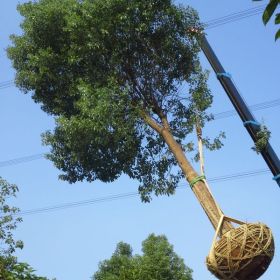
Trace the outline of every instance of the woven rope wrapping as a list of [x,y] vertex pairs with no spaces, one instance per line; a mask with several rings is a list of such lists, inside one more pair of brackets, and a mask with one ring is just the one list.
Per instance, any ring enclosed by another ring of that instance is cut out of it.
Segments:
[[[270,229],[266,225],[262,224],[243,223],[223,216],[218,226],[212,246],[209,255],[206,260],[208,269],[219,279],[228,280],[256,280],[263,274],[268,267],[274,255],[274,243],[272,233]],[[224,219],[236,222],[242,225],[225,233],[220,240],[216,240]]]

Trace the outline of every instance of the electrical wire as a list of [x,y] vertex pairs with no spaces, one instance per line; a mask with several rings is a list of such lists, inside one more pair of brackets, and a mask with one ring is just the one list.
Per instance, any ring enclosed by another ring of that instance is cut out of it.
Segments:
[[[269,101],[263,102],[247,106],[253,111],[257,111],[266,109],[279,106],[280,104],[280,99],[275,99]],[[214,119],[216,120],[231,117],[237,115],[237,112],[234,110],[229,110],[227,111],[226,111],[214,114]]]
[[4,89],[14,86],[14,80],[10,80],[2,82],[0,84],[0,90],[3,89]]
[[[92,199],[72,202],[59,204],[46,207],[37,208],[26,210],[21,211],[15,214],[15,216],[22,216],[31,215],[56,211],[62,210],[95,204],[108,202],[123,199],[136,197],[140,196],[138,192],[126,192],[128,193],[123,193],[115,195],[110,195]],[[215,177],[208,179],[208,182],[214,183],[227,181],[231,180],[240,179],[251,177],[268,173],[271,170],[267,169],[257,169],[259,170],[254,170],[243,172],[236,173]],[[179,185],[177,189],[182,189],[186,187],[186,183]]]
[[114,195],[110,195],[102,197],[86,200],[79,201],[68,203],[59,204],[47,207],[45,207],[33,209],[21,211],[15,215],[18,215],[16,216],[30,215],[48,212],[61,210],[66,209],[79,207],[89,205],[117,200],[128,198],[136,197],[138,196],[138,192],[127,192],[129,193],[125,193]]
[[263,13],[264,9],[266,6],[266,4],[245,10],[240,11],[215,19],[204,22],[205,28],[205,29],[209,29],[218,27],[222,25],[223,25],[237,21],[250,17]]
[[44,154],[42,153],[38,154],[36,154],[24,157],[16,158],[9,160],[5,161],[1,161],[0,164],[0,168],[3,167],[14,165],[15,165],[19,164],[36,160],[44,158]]

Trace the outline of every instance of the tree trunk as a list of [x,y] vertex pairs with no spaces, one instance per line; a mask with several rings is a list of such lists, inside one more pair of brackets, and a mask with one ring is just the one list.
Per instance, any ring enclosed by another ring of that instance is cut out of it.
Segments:
[[[198,181],[193,187],[192,189],[194,193],[199,201],[215,230],[216,230],[221,216],[222,212],[220,208],[215,201],[211,193],[203,181]],[[171,151],[175,157],[178,163],[186,178],[189,183],[198,176],[199,176],[187,159],[181,147],[174,138],[173,136],[167,129],[163,128],[161,134],[165,140]],[[230,223],[224,223],[223,232],[225,232],[233,228]]]
[[[152,128],[160,134],[164,139],[177,161],[182,171],[186,178],[189,183],[198,176],[199,176],[187,159],[183,150],[181,146],[175,139],[170,131],[168,122],[166,119],[162,119],[163,125],[165,126],[161,126],[155,121],[147,114],[145,114],[144,119],[148,124]],[[223,214],[220,208],[214,199],[210,191],[203,181],[198,181],[193,187],[192,189],[198,200],[204,210],[215,230],[216,230],[222,214]],[[233,228],[230,222],[224,222],[221,234],[224,233]]]

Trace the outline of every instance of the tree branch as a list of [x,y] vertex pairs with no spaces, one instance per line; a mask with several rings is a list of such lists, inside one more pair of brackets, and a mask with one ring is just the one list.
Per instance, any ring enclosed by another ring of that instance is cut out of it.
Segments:
[[141,110],[141,112],[140,113],[142,118],[149,126],[160,134],[162,134],[162,130],[165,128],[163,127],[154,120],[145,110]]

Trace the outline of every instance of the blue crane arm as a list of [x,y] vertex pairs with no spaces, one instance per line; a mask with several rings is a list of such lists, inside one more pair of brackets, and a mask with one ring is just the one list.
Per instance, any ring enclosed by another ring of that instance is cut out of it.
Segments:
[[[247,106],[233,82],[230,75],[225,70],[217,57],[214,52],[209,43],[203,34],[200,38],[200,45],[203,52],[210,63],[217,76],[217,77],[228,96],[235,109],[243,122],[244,126],[255,143],[258,139],[257,138],[257,134],[260,129],[259,123],[257,122]],[[261,151],[261,154],[271,171],[274,177],[273,178],[277,183],[280,187],[280,162],[278,157],[269,143],[268,142],[266,148]]]

